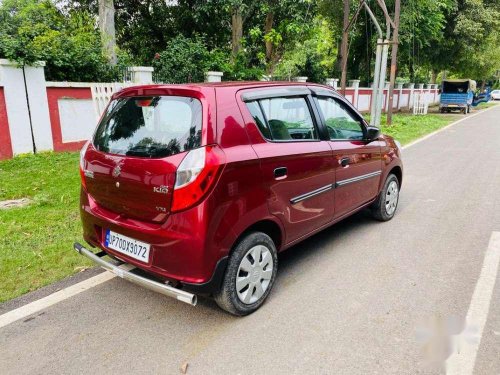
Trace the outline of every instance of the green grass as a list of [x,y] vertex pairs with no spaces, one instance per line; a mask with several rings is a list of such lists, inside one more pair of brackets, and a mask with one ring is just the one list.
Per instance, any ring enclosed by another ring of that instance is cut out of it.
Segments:
[[79,158],[78,153],[43,153],[41,154],[17,157],[11,160],[0,162],[0,201],[26,197],[32,200],[31,205],[23,208],[15,208],[7,210],[0,210],[0,302],[13,298],[61,279],[91,264],[73,250],[72,245],[75,240],[81,240],[81,228],[78,208],[80,180],[78,168]]
[[398,114],[393,115],[393,122],[391,126],[388,126],[386,122],[386,116],[383,115],[381,123],[381,129],[383,133],[393,137],[404,145],[409,143],[423,136],[439,129],[460,118],[460,115],[446,114],[447,115],[435,114],[422,115],[404,114]]

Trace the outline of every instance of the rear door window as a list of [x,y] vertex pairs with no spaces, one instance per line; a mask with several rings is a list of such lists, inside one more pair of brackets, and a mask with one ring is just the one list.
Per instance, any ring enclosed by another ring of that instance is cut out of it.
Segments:
[[262,99],[246,103],[247,106],[255,121],[265,138],[272,140],[281,141],[319,140],[318,134],[305,97],[278,97],[276,98]]
[[155,158],[167,157],[181,152],[190,150],[201,146],[202,120],[202,106],[200,101],[194,98],[174,96],[158,96],[154,97],[126,97],[117,99],[110,103],[104,116],[97,129],[94,139],[94,146],[100,151],[113,154]]

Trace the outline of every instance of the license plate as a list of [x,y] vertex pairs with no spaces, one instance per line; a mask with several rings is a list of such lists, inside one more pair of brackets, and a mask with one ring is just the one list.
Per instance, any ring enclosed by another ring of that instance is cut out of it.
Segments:
[[105,246],[108,248],[116,251],[143,262],[148,263],[149,261],[150,248],[150,244],[145,243],[120,234],[119,234],[108,229],[106,232],[105,242]]

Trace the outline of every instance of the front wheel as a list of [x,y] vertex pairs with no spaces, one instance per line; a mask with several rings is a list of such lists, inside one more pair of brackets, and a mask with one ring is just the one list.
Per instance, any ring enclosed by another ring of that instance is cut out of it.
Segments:
[[269,236],[261,232],[252,232],[243,238],[236,246],[230,257],[224,278],[221,288],[214,296],[215,300],[220,307],[232,314],[240,316],[247,315],[257,310],[264,302],[271,290],[276,277],[278,260],[275,244]]
[[380,221],[387,221],[393,218],[395,214],[397,207],[399,199],[399,193],[400,187],[398,178],[394,174],[390,174],[387,178],[381,191],[378,198],[371,207],[372,216],[376,219]]

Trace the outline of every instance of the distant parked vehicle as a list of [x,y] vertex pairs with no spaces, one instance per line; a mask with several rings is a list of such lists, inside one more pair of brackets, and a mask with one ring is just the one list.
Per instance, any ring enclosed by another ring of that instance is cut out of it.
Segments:
[[476,89],[476,82],[469,79],[457,79],[455,80],[443,80],[442,82],[440,102],[439,108],[441,113],[454,111],[458,110],[466,114],[470,112],[470,109],[473,104],[474,96],[474,92]]
[[494,100],[500,100],[500,90],[493,90],[491,93],[491,99]]

